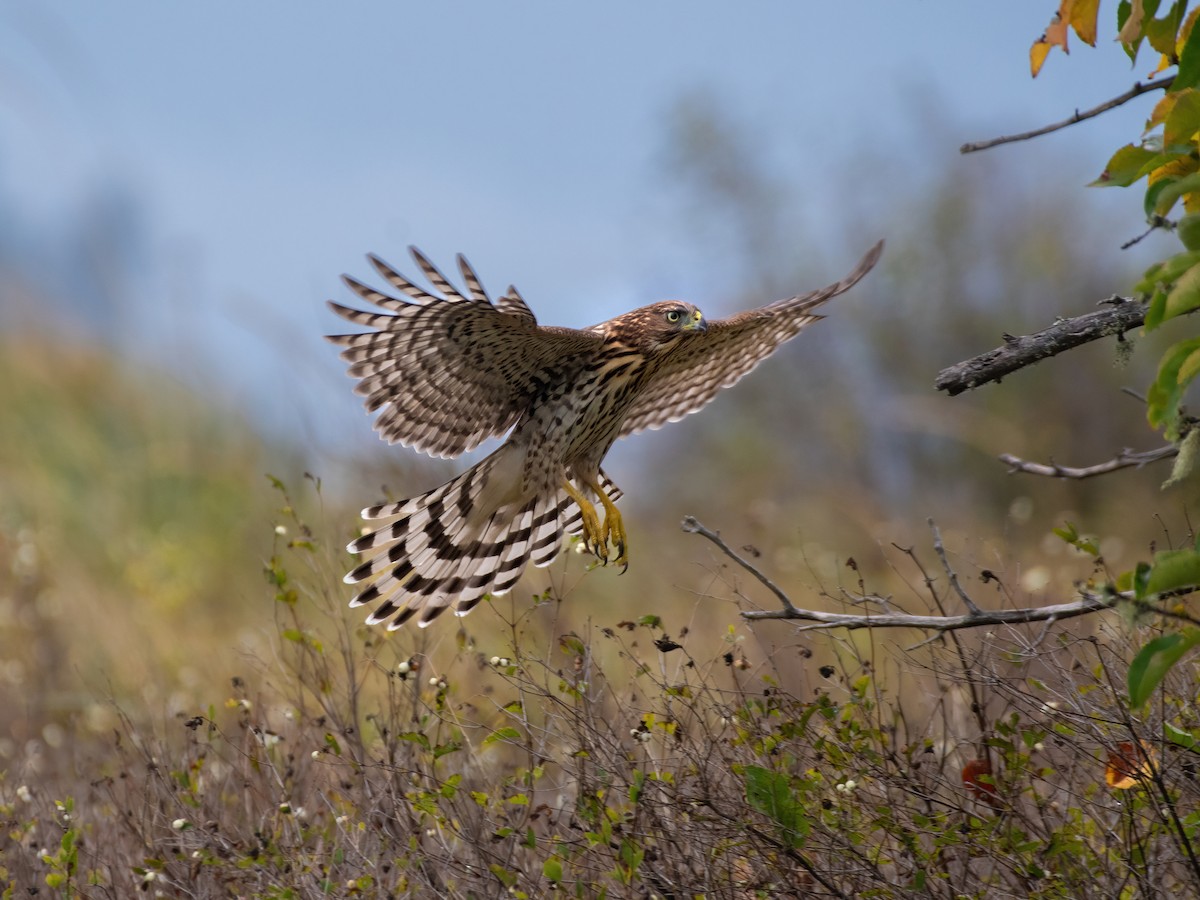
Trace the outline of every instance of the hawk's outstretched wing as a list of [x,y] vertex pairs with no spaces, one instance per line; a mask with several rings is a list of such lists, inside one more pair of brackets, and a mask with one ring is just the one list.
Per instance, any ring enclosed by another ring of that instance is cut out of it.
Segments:
[[680,346],[644,386],[628,412],[620,433],[622,437],[647,429],[655,429],[700,410],[723,388],[731,386],[768,356],[782,343],[821,317],[810,312],[815,307],[852,287],[874,267],[884,247],[881,240],[862,259],[851,273],[839,282],[804,295],[783,300],[721,320],[709,321],[706,334],[696,336]]
[[603,341],[599,335],[570,329],[541,327],[514,287],[493,304],[467,261],[460,255],[457,260],[469,292],[461,295],[420,252],[410,247],[412,255],[440,296],[425,292],[376,257],[368,257],[383,277],[407,297],[407,301],[387,296],[345,275],[343,280],[361,298],[391,313],[371,313],[330,303],[331,309],[345,320],[374,330],[362,334],[329,336],[329,340],[343,347],[341,357],[350,364],[349,373],[360,380],[354,391],[364,397],[368,412],[383,409],[373,426],[390,443],[400,443],[439,457],[455,457],[510,429],[527,408],[529,397],[547,380],[545,370],[561,365],[562,359],[585,358]]

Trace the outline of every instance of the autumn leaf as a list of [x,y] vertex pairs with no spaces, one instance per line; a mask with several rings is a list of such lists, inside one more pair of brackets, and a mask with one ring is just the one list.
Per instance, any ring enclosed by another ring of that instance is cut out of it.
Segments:
[[1133,0],[1128,17],[1118,33],[1118,41],[1127,45],[1131,45],[1139,41],[1143,35],[1143,25],[1145,14],[1143,7],[1143,0]]
[[1031,47],[1030,52],[1031,74],[1036,79],[1050,51],[1053,46],[1060,46],[1064,53],[1069,53],[1069,48],[1067,43],[1069,24],[1068,18],[1064,17],[1064,10],[1068,10],[1073,0],[1063,0],[1062,4],[1043,34]]
[[962,769],[962,779],[965,786],[975,799],[983,801],[994,807],[998,807],[1000,803],[997,794],[997,788],[993,778],[990,760],[986,758],[978,758],[969,761]]
[[1124,790],[1136,786],[1140,780],[1147,779],[1153,775],[1156,758],[1155,750],[1143,741],[1139,741],[1137,747],[1131,742],[1120,742],[1109,752],[1105,772],[1106,785],[1116,790]]
[[1080,39],[1090,46],[1095,46],[1097,38],[1097,22],[1100,0],[1075,0],[1069,3],[1064,2],[1060,10],[1060,15],[1069,20],[1070,25]]
[[1146,123],[1143,134],[1148,133],[1158,126],[1163,124],[1178,98],[1179,94],[1168,92],[1156,103]]

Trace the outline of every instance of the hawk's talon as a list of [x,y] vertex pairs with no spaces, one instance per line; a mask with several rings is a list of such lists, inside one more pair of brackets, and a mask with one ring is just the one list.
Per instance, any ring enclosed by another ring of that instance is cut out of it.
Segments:
[[622,567],[623,573],[628,567],[626,536],[620,512],[601,487],[595,480],[583,482],[600,500],[605,512],[605,517],[602,525],[595,508],[571,482],[564,478],[562,488],[581,510],[582,539],[586,548],[604,565],[609,563],[609,546],[617,553],[613,563]]

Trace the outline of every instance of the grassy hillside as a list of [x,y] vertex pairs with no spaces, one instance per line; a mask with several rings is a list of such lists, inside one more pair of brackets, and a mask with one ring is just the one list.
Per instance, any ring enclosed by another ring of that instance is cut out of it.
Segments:
[[262,646],[255,634],[270,618],[252,611],[264,605],[259,568],[270,547],[273,495],[263,474],[269,466],[287,465],[284,453],[268,454],[250,429],[159,372],[131,369],[98,348],[23,335],[0,342],[0,434],[0,591],[8,614],[0,618],[0,642],[7,662],[0,683],[6,719],[39,707],[48,715],[76,715],[107,695],[140,697],[148,709],[168,709],[173,691],[212,683],[240,646]]
[[[962,582],[988,608],[1070,598],[1072,581],[1104,577],[1104,567],[1046,534],[1056,509],[1087,508],[1089,523],[1119,534],[1154,473],[1134,473],[1116,488],[959,486],[947,461],[896,454],[914,480],[936,472],[907,521],[845,471],[797,465],[802,445],[739,438],[715,416],[678,452],[651,460],[662,480],[628,497],[634,564],[624,577],[571,553],[466,619],[387,635],[346,608],[344,543],[367,496],[325,497],[286,448],[266,446],[246,424],[160,373],[133,368],[93,347],[23,336],[0,347],[0,810],[10,837],[0,853],[0,883],[15,896],[37,889],[65,897],[164,897],[631,896],[1006,896],[1155,895],[1200,887],[1194,747],[1163,740],[1162,724],[1199,735],[1192,660],[1173,670],[1161,707],[1133,716],[1124,703],[1123,666],[1148,632],[1130,629],[1115,616],[925,640],[915,632],[800,633],[786,623],[742,624],[738,609],[775,603],[754,580],[697,537],[679,533],[678,517],[698,512],[803,605],[856,611],[893,606],[917,613],[957,608],[918,512],[934,508]],[[428,487],[402,462],[358,467],[399,494]],[[812,442],[843,446],[842,465],[863,467],[852,427]],[[1108,540],[1104,557],[1114,571],[1144,551]],[[954,499],[1009,492],[1010,514]],[[739,410],[754,421],[753,403],[777,403],[765,381]]]

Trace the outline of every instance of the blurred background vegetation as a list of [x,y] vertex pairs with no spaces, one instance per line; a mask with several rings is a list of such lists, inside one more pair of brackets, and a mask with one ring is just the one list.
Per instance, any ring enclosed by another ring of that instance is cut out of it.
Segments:
[[[827,606],[860,576],[845,566],[852,556],[870,589],[918,607],[892,545],[928,548],[927,516],[938,520],[956,562],[991,569],[1021,605],[1067,600],[1073,583],[1090,576],[1092,564],[1050,534],[1068,519],[1099,540],[1105,564],[1115,573],[1186,535],[1188,487],[1160,494],[1165,468],[1124,471],[1099,482],[1053,481],[1006,473],[998,453],[1079,465],[1102,461],[1123,447],[1154,447],[1139,401],[1120,390],[1145,388],[1157,353],[1131,334],[1132,353],[1102,341],[957,399],[935,394],[931,384],[938,369],[998,344],[1002,333],[1034,331],[1128,287],[1145,263],[1139,248],[1122,255],[1111,244],[1121,225],[1098,218],[1076,185],[1052,186],[1007,166],[1002,155],[957,161],[932,183],[896,190],[898,160],[857,158],[836,176],[857,196],[888,190],[885,210],[864,201],[860,217],[832,226],[802,216],[804,189],[756,154],[752,126],[711,96],[682,96],[661,135],[661,177],[674,183],[673,205],[659,214],[704,256],[721,255],[742,276],[715,316],[827,283],[879,235],[889,242],[882,267],[810,330],[699,416],[618,446],[607,468],[624,487],[633,549],[629,572],[591,571],[576,553],[527,578],[495,607],[510,616],[545,590],[567,602],[547,604],[530,620],[545,636],[656,612],[672,634],[687,630],[693,657],[726,653],[732,624],[748,660],[758,665],[798,639],[784,623],[740,624],[738,609],[773,603],[697,539],[679,532],[679,519],[690,514],[752,552],[799,606]],[[344,599],[339,574],[351,561],[339,549],[357,528],[357,509],[382,496],[423,492],[455,469],[385,445],[310,446],[301,436],[260,431],[214,375],[132,354],[102,308],[78,302],[90,294],[130,317],[120,286],[137,277],[130,199],[63,239],[71,287],[8,253],[0,270],[4,317],[0,343],[0,700],[0,755],[11,756],[36,736],[59,742],[77,723],[105,728],[110,696],[160,716],[186,711],[227,694],[229,679],[273,655],[278,609],[261,572],[288,518],[267,474],[283,479],[317,532],[326,596]],[[404,631],[384,638],[401,657],[417,649],[446,664],[464,645],[452,619],[426,632]],[[502,619],[487,605],[462,622],[469,642],[487,655],[504,652]],[[295,372],[276,375],[282,396]],[[345,381],[341,403],[358,404]]]

